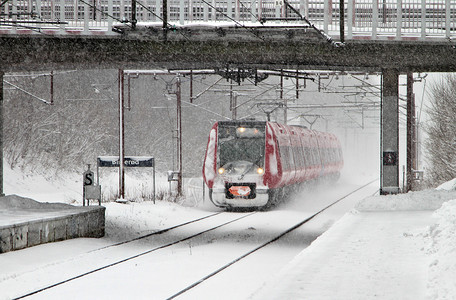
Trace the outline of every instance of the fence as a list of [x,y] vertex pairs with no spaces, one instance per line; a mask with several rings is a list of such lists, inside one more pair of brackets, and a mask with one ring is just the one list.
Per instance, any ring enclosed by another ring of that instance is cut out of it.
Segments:
[[[119,0],[0,0],[0,34],[32,34],[97,35],[116,34],[111,29],[115,23],[128,23],[132,18],[132,6],[136,7],[135,13],[138,24],[145,22],[163,22],[163,13],[162,0]],[[456,0],[344,0],[344,29],[346,39],[417,39],[422,40],[435,38],[448,39],[455,36]],[[177,26],[195,23],[254,23],[263,26],[260,20],[266,19],[266,24],[275,24],[288,25],[303,23],[296,14],[284,6],[282,0],[167,0],[167,19],[169,23]],[[318,28],[337,38],[340,31],[340,0],[288,0],[291,5]],[[267,18],[276,20],[267,22]]]

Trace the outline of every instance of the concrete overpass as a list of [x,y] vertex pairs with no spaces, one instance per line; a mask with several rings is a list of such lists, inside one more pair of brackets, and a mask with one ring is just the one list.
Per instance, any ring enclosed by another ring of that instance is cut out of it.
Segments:
[[18,36],[6,35],[0,36],[0,69],[5,72],[16,71],[105,68],[155,68],[176,69],[191,68],[195,69],[208,68],[224,68],[228,65],[235,67],[242,66],[263,69],[321,69],[379,71],[386,69],[396,69],[400,72],[453,72],[456,68],[456,43],[450,40],[446,41],[346,41],[343,46],[336,47],[308,28],[283,27],[279,28],[252,28],[252,30],[233,26],[224,28],[208,26],[168,31],[165,41],[161,27],[140,29],[119,36],[85,37],[74,36],[62,37],[40,35]]

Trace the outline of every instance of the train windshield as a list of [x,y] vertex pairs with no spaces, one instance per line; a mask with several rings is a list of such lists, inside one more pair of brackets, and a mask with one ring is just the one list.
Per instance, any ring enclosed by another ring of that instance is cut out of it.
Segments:
[[[251,170],[252,171],[257,170],[251,167],[255,167],[264,168],[265,137],[265,123],[243,125],[237,124],[227,124],[219,123],[219,151],[220,167],[225,167],[227,171],[237,169],[243,165],[246,166],[238,170],[243,173]],[[245,168],[245,171],[240,170]]]

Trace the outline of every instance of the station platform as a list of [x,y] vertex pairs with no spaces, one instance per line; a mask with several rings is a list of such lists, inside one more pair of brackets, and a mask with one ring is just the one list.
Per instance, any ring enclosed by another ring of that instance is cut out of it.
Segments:
[[379,196],[366,198],[299,254],[249,299],[318,299],[364,299],[455,299],[456,291],[453,276],[456,269],[454,258],[456,247],[454,240],[456,201],[456,191],[424,191],[392,196]]
[[60,203],[44,203],[15,195],[9,195],[0,197],[0,253],[21,249],[45,243],[80,237],[103,237],[105,233],[105,207],[99,206],[89,206],[81,207]]

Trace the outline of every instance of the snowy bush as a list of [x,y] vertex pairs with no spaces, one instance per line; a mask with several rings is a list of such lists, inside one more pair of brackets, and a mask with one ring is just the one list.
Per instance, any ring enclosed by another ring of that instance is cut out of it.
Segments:
[[426,176],[431,182],[431,184],[435,186],[452,179],[456,177],[456,153],[454,150],[456,147],[456,121],[454,117],[456,114],[456,75],[446,75],[441,81],[434,84],[431,89],[431,104],[428,111],[430,121],[426,129],[428,136],[426,143],[427,157],[429,165]]
[[427,235],[428,245],[427,251],[430,256],[429,274],[428,283],[428,299],[452,299],[456,293],[456,282],[453,275],[456,274],[456,262],[455,258],[456,248],[456,200],[452,200],[444,203],[441,208],[437,210],[433,213],[433,217],[436,219],[436,223],[430,227]]

